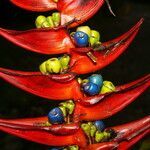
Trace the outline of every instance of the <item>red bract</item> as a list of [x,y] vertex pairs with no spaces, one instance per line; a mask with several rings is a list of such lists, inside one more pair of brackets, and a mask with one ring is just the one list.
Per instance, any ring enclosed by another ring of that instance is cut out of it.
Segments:
[[[75,46],[66,28],[60,27],[59,28],[53,29],[35,29],[26,31],[22,31],[8,30],[0,28],[0,35],[19,46],[31,51],[40,53],[45,54],[58,54],[67,53],[71,55],[73,51],[78,52],[77,56],[73,58],[72,62],[73,62],[77,61],[77,65],[80,65],[82,62],[82,67],[84,64],[87,69],[86,65],[92,65],[92,64],[86,55],[86,54],[83,50],[79,48],[75,48]],[[98,63],[99,61],[103,64],[100,66],[94,66],[97,68],[92,68],[94,72],[97,69],[101,69],[103,67],[107,65],[114,60],[127,48],[132,41],[136,35],[140,27],[143,22],[143,17],[137,24],[126,33],[119,37],[113,40],[104,43],[103,42],[101,47],[100,48],[101,50],[102,45],[104,50],[98,52],[94,52],[94,54],[97,58]],[[110,50],[110,54],[109,52],[108,55],[105,55],[105,50]],[[87,50],[92,50],[92,48],[87,48]],[[78,58],[79,56],[80,60],[78,63]],[[85,53],[80,53],[83,52]]]
[[[55,100],[65,100],[69,99],[78,100],[88,103],[92,103],[94,102],[89,102],[87,101],[91,101],[96,98],[100,99],[103,95],[87,97],[85,97],[81,90],[80,84],[76,81],[78,80],[72,79],[73,78],[74,76],[74,74],[70,75],[71,74],[66,74],[59,76],[59,79],[55,77],[57,77],[57,75],[42,75],[41,73],[37,72],[30,72],[16,71],[0,68],[0,77],[10,83],[28,92],[44,98]],[[126,84],[128,85],[121,86],[119,86],[116,88],[121,90],[118,90],[118,92],[113,93],[116,94],[122,90],[126,89],[126,86],[129,90],[130,85]],[[141,82],[149,85],[149,83],[150,75],[147,75],[147,76],[141,79],[144,82]],[[138,86],[138,83],[140,80],[137,80],[133,85],[131,84],[131,87],[134,86],[136,87],[136,83]],[[64,75],[67,80],[63,82],[61,81],[64,79]],[[69,80],[69,76],[70,78],[73,80]],[[127,93],[128,91],[128,90],[126,91]]]
[[32,11],[36,11],[41,12],[41,11],[58,10],[61,14],[61,24],[63,25],[73,20],[73,19],[77,19],[78,21],[73,23],[70,27],[76,26],[84,22],[93,16],[101,7],[104,3],[105,0],[68,0],[60,0],[56,3],[52,0],[11,0],[14,4],[22,8]]
[[[88,142],[82,130],[74,124],[66,125],[54,125],[47,127],[47,130],[43,129],[38,125],[48,120],[45,118],[33,118],[27,119],[9,120],[1,119],[0,122],[0,130],[20,137],[29,140],[39,143],[40,143],[52,146],[61,146],[74,145],[78,145],[81,149],[96,150],[101,150],[101,149],[105,150],[117,147],[121,148],[123,145],[127,147],[124,148],[130,147],[139,140],[145,135],[149,133],[150,123],[150,117],[148,116],[144,118],[143,119],[126,124],[114,127],[111,127],[116,133],[118,135],[109,142],[107,142],[96,144],[88,145],[87,146]],[[61,134],[52,132],[53,128],[63,128],[60,130],[63,131],[65,127],[67,129],[66,131],[67,135],[63,135],[62,136],[62,132],[60,132]],[[75,128],[76,132],[72,134],[72,128]],[[124,144],[129,143],[129,145]]]

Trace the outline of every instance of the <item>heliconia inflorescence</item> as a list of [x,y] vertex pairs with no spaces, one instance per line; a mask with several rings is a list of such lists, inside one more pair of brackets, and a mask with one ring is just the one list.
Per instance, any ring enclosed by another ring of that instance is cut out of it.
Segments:
[[39,63],[39,71],[35,72],[31,72],[19,71],[2,68],[0,68],[0,77],[15,86],[35,95],[55,101],[61,100],[57,107],[50,109],[46,117],[21,119],[0,119],[0,130],[34,142],[52,146],[51,150],[110,150],[117,149],[119,150],[128,149],[138,141],[148,134],[150,133],[150,115],[139,120],[129,123],[113,127],[107,127],[103,120],[115,114],[123,109],[131,103],[147,89],[150,87],[150,74],[146,75],[143,77],[132,82],[118,86],[104,77],[100,74],[93,74],[84,79],[78,75],[92,73],[105,67],[115,60],[126,50],[137,34],[143,21],[143,18],[127,32],[117,38],[107,42],[101,43],[101,35],[98,31],[87,26],[80,26],[75,29],[74,32],[69,32],[68,28],[71,28],[77,26],[93,16],[101,7],[105,1],[108,5],[111,13],[114,15],[111,8],[108,0],[86,0],[88,1],[80,0],[22,0],[11,0],[12,3],[24,9],[32,11],[43,12],[53,10],[57,10],[57,12],[53,12],[50,16],[39,15],[35,20],[35,29],[24,31],[9,30],[0,28],[0,35],[17,45],[31,51],[43,54],[61,54],[61,56],[56,57],[51,57],[47,60],[43,60],[43,62]]

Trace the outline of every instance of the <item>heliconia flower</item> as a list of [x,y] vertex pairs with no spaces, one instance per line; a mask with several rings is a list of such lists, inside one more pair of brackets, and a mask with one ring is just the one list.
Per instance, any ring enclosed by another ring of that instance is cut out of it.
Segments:
[[60,12],[61,14],[61,25],[63,25],[73,20],[73,19],[77,19],[77,22],[75,22],[69,27],[73,27],[78,25],[84,22],[92,17],[101,7],[104,4],[105,0],[84,0],[58,0],[58,2],[55,2],[55,0],[17,0],[10,0],[11,2],[20,7],[24,9],[26,9],[32,11],[44,12],[45,11],[56,10]]
[[[53,100],[62,100],[64,101],[70,99],[75,100],[76,104],[73,119],[78,122],[78,121],[83,120],[101,119],[106,118],[118,112],[128,105],[133,101],[148,88],[149,88],[150,84],[150,75],[148,75],[133,82],[124,85],[118,86],[116,87],[116,91],[109,93],[105,94],[101,94],[94,96],[85,96],[83,92],[81,90],[80,84],[74,79],[65,82],[65,78],[60,79],[56,79],[54,74],[52,75],[46,76],[39,73],[26,72],[14,71],[9,70],[0,68],[0,77],[12,84],[30,93],[46,98]],[[84,111],[84,116],[83,114]],[[93,115],[90,114],[92,113]]]
[[[123,146],[126,150],[146,135],[149,134],[150,128],[150,116],[141,119],[133,122],[113,127],[109,127],[112,129],[116,132],[116,136],[111,139],[108,141],[100,143],[94,144],[88,144],[88,140],[86,136],[83,131],[78,124],[68,124],[58,125],[44,126],[40,126],[43,122],[47,121],[47,118],[40,118],[20,119],[12,120],[0,119],[0,130],[31,141],[51,146],[61,146],[74,145],[78,145],[81,149],[82,150],[88,149],[89,150],[95,150],[100,149],[104,150],[116,148],[121,149]],[[105,129],[108,130],[109,128]]]
[[[100,69],[116,59],[119,55],[125,51],[135,37],[138,32],[140,27],[143,22],[143,17],[137,24],[126,33],[119,37],[110,41],[102,43],[100,46],[95,49],[94,49],[90,47],[80,48],[76,48],[76,47],[70,35],[66,29],[66,28],[60,26],[60,27],[53,29],[35,29],[31,30],[23,31],[8,30],[0,28],[0,35],[17,45],[31,51],[44,54],[59,54],[66,53],[72,55],[73,51],[74,52],[78,53],[76,54],[77,56],[73,58],[72,63],[77,62],[77,65],[80,65],[82,63],[83,68],[89,68],[93,71]],[[87,54],[90,50],[96,58],[98,63],[96,64],[103,64],[101,65],[94,65],[95,67],[94,69],[93,64],[87,55]],[[108,52],[107,56],[106,52]],[[78,59],[80,60],[78,63]],[[91,66],[92,64],[92,67],[88,67]]]

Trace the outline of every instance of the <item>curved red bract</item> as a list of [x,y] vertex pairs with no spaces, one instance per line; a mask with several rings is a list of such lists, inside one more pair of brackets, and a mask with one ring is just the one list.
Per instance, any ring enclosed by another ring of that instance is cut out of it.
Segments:
[[127,84],[122,86],[118,86],[117,89],[122,89],[117,92],[114,92],[107,95],[102,96],[100,95],[94,97],[90,99],[91,98],[87,98],[88,100],[88,102],[86,102],[86,98],[80,100],[82,101],[76,102],[76,108],[74,114],[74,121],[76,122],[84,120],[86,121],[89,120],[95,120],[104,119],[109,117],[115,114],[120,111],[127,106],[132,102],[139,96],[148,88],[150,87],[150,75],[149,75],[139,80],[136,81],[138,82],[132,82],[135,84]]
[[27,10],[34,11],[42,12],[47,11],[48,11],[52,10],[57,9],[57,3],[56,3],[52,0],[10,0],[12,3],[18,6]]
[[56,3],[52,0],[11,0],[12,3],[24,9],[32,11],[45,12],[43,11],[55,10],[59,11],[61,14],[61,25],[63,25],[73,20],[73,19],[77,19],[78,21],[71,24],[69,27],[73,27],[78,25],[84,22],[92,17],[101,7],[104,4],[105,0],[59,0],[58,3]]
[[[140,27],[143,22],[143,17],[137,24],[126,33],[119,37],[113,40],[103,43],[101,44],[107,47],[108,46],[113,43],[119,43],[120,41],[124,41],[124,43],[119,45],[114,48],[110,48],[110,52],[106,56],[105,53],[108,49],[102,51],[94,52],[93,53],[97,58],[97,65],[93,64],[89,58],[87,57],[86,53],[79,53],[80,48],[75,48],[75,46],[66,28],[61,27],[53,29],[35,29],[31,30],[23,31],[8,30],[0,28],[0,35],[2,36],[13,43],[28,50],[39,53],[46,54],[59,54],[66,53],[70,54],[72,58],[71,65],[73,65],[75,61],[77,63],[73,69],[72,67],[72,71],[78,73],[78,74],[82,74],[91,72],[91,69],[89,72],[88,69],[91,68],[93,72],[94,71],[100,69],[104,67],[116,59],[119,55],[125,51],[137,34]],[[82,71],[77,71],[80,69]],[[87,67],[90,66],[92,67]]]
[[[47,131],[39,129],[34,125],[38,123],[43,123],[43,121],[47,121],[45,117],[41,118],[37,118],[8,120],[4,119],[0,119],[0,130],[17,136],[28,140],[47,145],[54,146],[61,146],[74,145],[74,144],[78,145],[81,149],[82,150],[106,150],[112,148],[117,148],[117,146],[120,150],[124,145],[126,149],[130,147],[143,137],[149,133],[150,125],[150,115],[139,120],[129,123],[109,128],[114,129],[117,134],[117,136],[109,142],[105,142],[89,145],[87,145],[87,139],[84,134],[82,130],[78,128],[76,132],[71,134],[70,131],[72,132],[72,128],[70,129],[68,127],[67,133],[69,134],[63,135],[59,135],[51,132],[47,130]],[[61,128],[61,126],[62,126],[62,131],[65,126],[67,126],[71,127],[75,126],[74,124],[68,124],[70,125],[53,125],[48,127],[51,128]],[[27,124],[31,128],[26,128]]]
[[74,48],[74,44],[73,44],[69,34],[68,33],[64,28],[50,29],[35,29],[26,31],[22,31],[8,30],[0,28],[0,35],[4,37],[13,43],[28,50],[39,53],[48,54],[55,54],[68,53],[70,52],[70,48]]

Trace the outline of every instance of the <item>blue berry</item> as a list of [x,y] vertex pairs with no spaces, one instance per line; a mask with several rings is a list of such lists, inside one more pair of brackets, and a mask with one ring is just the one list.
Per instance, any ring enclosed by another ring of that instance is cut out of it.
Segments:
[[94,122],[94,124],[98,130],[99,131],[103,131],[105,129],[105,125],[103,121],[99,120],[98,120]]
[[88,79],[90,83],[91,82],[97,85],[98,85],[99,88],[101,88],[103,84],[103,79],[101,75],[97,74],[95,74],[91,75]]
[[57,108],[53,108],[48,114],[48,118],[50,123],[53,124],[62,124],[64,122],[64,118],[63,113],[59,107],[55,107]]
[[85,33],[81,31],[77,31],[76,33],[75,31],[74,38],[75,44],[80,47],[84,47],[88,45],[89,39],[88,35]]
[[87,82],[89,83],[83,84],[83,91],[87,94],[91,96],[98,94],[99,94],[99,87],[95,84],[91,82]]

